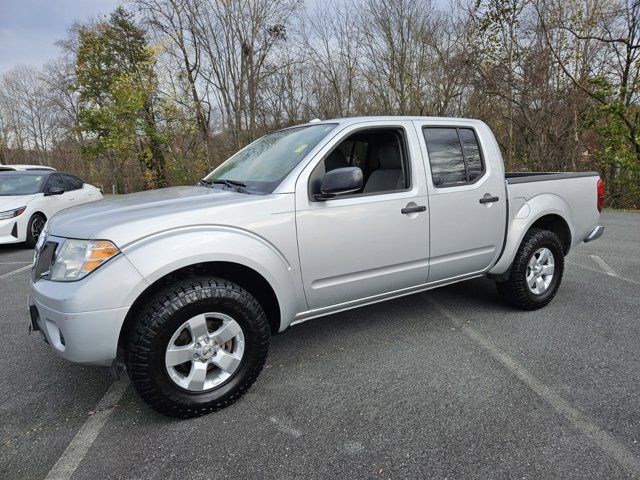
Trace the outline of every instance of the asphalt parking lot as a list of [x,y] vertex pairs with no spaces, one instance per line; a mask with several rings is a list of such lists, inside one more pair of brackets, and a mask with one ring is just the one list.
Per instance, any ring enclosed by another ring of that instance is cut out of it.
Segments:
[[0,479],[88,478],[306,478],[640,478],[640,215],[606,212],[602,218],[607,230],[601,240],[579,246],[569,255],[563,283],[555,300],[537,313],[516,311],[500,304],[491,281],[476,280],[304,323],[273,338],[268,364],[251,391],[230,408],[196,420],[178,421],[155,414],[139,400],[125,379],[115,384],[105,369],[77,366],[54,356],[37,334],[28,335],[28,268],[33,251],[12,247],[0,248]]

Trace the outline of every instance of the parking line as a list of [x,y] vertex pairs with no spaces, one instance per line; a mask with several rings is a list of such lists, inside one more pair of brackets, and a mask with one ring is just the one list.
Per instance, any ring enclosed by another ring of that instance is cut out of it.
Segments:
[[605,274],[614,278],[630,283],[640,285],[640,282],[636,280],[623,277],[617,274],[613,275],[610,275],[606,272],[600,269],[592,268],[588,266],[575,262],[566,260],[565,263],[585,269],[599,274]]
[[32,262],[30,261],[18,261],[14,262],[0,262],[0,265],[9,265],[28,264],[32,264]]
[[544,400],[571,423],[574,427],[598,446],[602,451],[610,456],[628,472],[632,478],[640,478],[640,459],[633,455],[627,447],[618,441],[610,434],[596,425],[590,417],[572,405],[531,373],[520,363],[503,352],[494,345],[489,340],[459,317],[437,302],[431,299],[427,299],[428,303],[460,329],[472,340],[492,357],[509,370],[512,374]]
[[600,257],[596,255],[590,255],[590,258],[600,266],[608,275],[613,276],[618,276],[614,270]]
[[30,269],[32,266],[31,262],[30,264],[20,268],[1,275],[0,274],[0,279],[3,279],[14,274]]
[[96,407],[95,412],[88,418],[74,437],[54,466],[49,472],[44,480],[68,480],[73,474],[82,461],[90,447],[112,413],[114,408],[120,400],[125,392],[129,384],[127,380],[123,379],[113,383],[99,402]]

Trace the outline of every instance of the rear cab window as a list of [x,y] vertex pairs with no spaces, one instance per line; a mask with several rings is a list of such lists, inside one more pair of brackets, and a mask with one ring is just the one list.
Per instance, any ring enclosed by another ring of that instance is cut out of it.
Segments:
[[423,134],[427,149],[433,184],[437,188],[453,187],[471,184],[483,176],[485,169],[484,161],[477,137],[474,129],[465,127],[436,127],[423,127]]

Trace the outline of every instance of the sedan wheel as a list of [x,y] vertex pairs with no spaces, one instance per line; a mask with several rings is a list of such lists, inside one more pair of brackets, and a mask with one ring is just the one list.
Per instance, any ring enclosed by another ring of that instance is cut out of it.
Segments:
[[36,217],[31,223],[30,231],[31,233],[32,238],[37,241],[44,227],[45,223],[44,219],[40,217]]
[[42,214],[38,213],[34,213],[29,220],[26,230],[26,245],[31,248],[35,247],[36,244],[44,228],[46,222],[46,218]]

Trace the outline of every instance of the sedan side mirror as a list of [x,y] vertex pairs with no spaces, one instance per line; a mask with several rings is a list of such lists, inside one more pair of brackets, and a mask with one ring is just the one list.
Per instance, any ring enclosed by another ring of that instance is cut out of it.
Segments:
[[361,169],[357,167],[345,167],[335,169],[328,172],[324,175],[320,189],[321,193],[313,195],[316,200],[321,201],[337,196],[355,192],[363,188],[363,174]]
[[46,190],[45,196],[52,196],[61,195],[66,192],[63,190],[65,189],[58,187],[52,187]]

